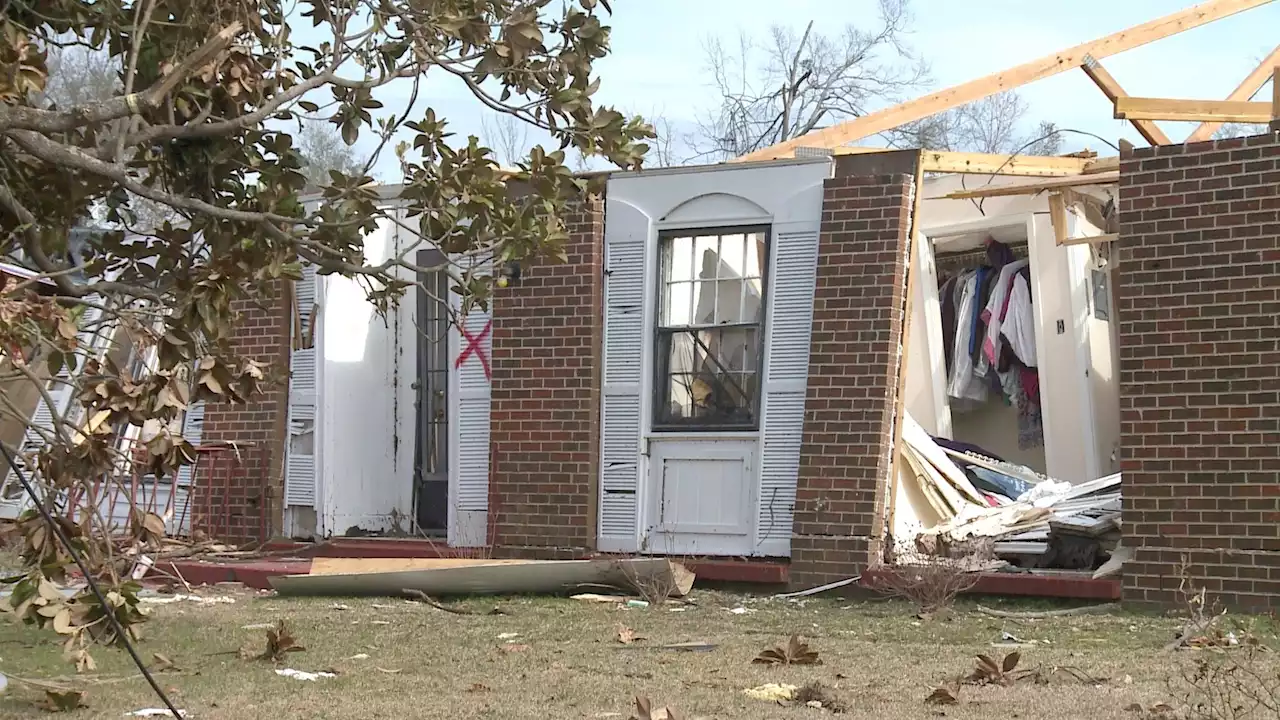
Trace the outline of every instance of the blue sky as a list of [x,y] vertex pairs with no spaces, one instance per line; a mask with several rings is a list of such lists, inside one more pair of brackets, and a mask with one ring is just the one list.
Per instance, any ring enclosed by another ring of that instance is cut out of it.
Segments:
[[[835,34],[846,24],[876,23],[876,1],[869,0],[614,0],[612,55],[597,65],[603,83],[598,100],[642,115],[658,111],[679,127],[690,127],[698,115],[715,101],[705,74],[704,40],[713,34],[736,46],[739,31],[764,39],[773,24],[788,25],[801,32],[809,20]],[[932,91],[989,74],[1193,5],[1193,0],[1075,0],[1069,3],[1034,2],[1030,0],[914,0],[910,45],[932,65]],[[1280,2],[1239,14],[1104,60],[1105,65],[1131,95],[1188,98],[1223,99],[1280,40]],[[1124,122],[1112,119],[1110,103],[1081,71],[1076,70],[1022,87],[1020,92],[1029,105],[1028,124],[1048,119],[1061,127],[1090,131],[1111,139],[1126,137],[1141,144],[1141,140]],[[444,78],[427,83],[426,98],[461,134],[481,133],[481,109],[460,84]],[[1098,140],[1067,136],[1064,148],[1108,150]],[[1170,123],[1162,125],[1175,141],[1185,136],[1192,126]],[[398,106],[399,87],[386,98],[389,110]]]

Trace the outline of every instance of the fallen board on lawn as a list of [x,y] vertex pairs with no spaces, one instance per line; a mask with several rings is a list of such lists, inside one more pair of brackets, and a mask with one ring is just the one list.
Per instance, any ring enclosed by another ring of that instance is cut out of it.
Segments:
[[[320,573],[271,577],[271,585],[281,596],[401,596],[407,588],[430,596],[518,594],[561,594],[588,585],[607,585],[628,589],[638,585],[646,589],[666,588],[672,596],[683,597],[691,590],[695,575],[680,564],[661,558],[649,559],[608,559],[553,561],[519,560],[423,559],[430,566],[417,569],[359,571],[360,560],[347,559],[343,564],[348,572],[332,573],[332,567],[322,567]],[[381,561],[371,558],[369,566],[381,568]]]

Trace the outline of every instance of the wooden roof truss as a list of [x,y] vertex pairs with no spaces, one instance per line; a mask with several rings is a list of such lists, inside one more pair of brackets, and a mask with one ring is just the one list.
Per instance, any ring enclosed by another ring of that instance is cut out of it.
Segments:
[[[1034,81],[1079,68],[1102,90],[1113,103],[1115,118],[1128,120],[1145,140],[1153,145],[1172,144],[1170,138],[1155,124],[1156,120],[1201,122],[1185,142],[1208,140],[1223,122],[1267,123],[1280,133],[1280,45],[1223,101],[1181,100],[1130,96],[1101,63],[1101,59],[1270,3],[1275,0],[1209,0],[1195,6],[1050,55],[1031,62],[803,135],[739,157],[735,161],[777,159],[792,156],[798,147],[827,149],[837,154],[884,152],[879,148],[847,147],[850,143]],[[1090,159],[1065,157],[1004,156],[924,150],[924,172],[950,172],[1055,177],[1112,171],[1119,166],[1115,158]],[[1252,102],[1253,95],[1273,76],[1273,98],[1268,102]]]

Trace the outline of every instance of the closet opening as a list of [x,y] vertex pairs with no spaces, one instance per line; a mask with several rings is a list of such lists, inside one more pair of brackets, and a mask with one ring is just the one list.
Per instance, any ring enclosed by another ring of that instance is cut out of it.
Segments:
[[944,397],[951,418],[949,438],[957,447],[977,451],[992,458],[1025,466],[1043,475],[1047,472],[1040,372],[1037,356],[1032,264],[1025,222],[1010,226],[923,239],[930,244],[934,259],[938,322],[941,327],[941,345]]

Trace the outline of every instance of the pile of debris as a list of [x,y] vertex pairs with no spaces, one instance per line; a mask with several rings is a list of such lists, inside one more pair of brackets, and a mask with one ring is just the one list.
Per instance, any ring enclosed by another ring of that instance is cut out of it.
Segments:
[[904,482],[911,482],[939,521],[921,530],[915,539],[915,550],[932,557],[972,557],[976,552],[995,554],[1000,566],[1036,570],[1088,571],[1096,578],[1117,575],[1126,556],[1121,546],[1121,516],[1120,473],[1077,485],[1053,480],[1025,467],[1003,462],[931,437],[910,415],[904,415],[901,452]]

